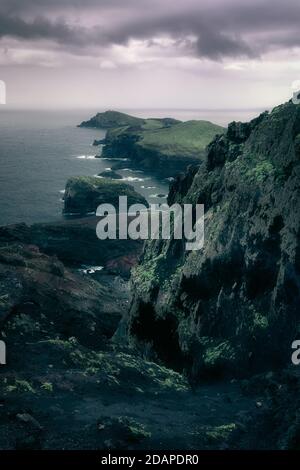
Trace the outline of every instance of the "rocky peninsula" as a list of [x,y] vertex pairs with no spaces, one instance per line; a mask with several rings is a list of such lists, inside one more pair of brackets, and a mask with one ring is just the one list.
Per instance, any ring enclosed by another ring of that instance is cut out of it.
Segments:
[[139,168],[143,168],[165,176],[173,175],[185,170],[189,164],[201,164],[205,155],[205,148],[216,134],[224,133],[224,128],[208,121],[193,121],[181,122],[172,118],[152,119],[142,119],[116,112],[99,113],[89,121],[82,122],[81,127],[96,127],[107,129],[105,144],[102,151],[102,156],[112,158],[116,157],[129,158],[133,164]]

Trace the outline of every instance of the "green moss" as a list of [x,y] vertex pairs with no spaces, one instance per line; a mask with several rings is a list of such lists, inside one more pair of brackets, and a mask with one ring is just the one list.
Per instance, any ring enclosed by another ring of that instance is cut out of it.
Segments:
[[41,386],[40,388],[43,390],[47,391],[48,392],[53,392],[53,387],[52,383],[48,382],[44,382]]
[[263,336],[268,333],[270,325],[269,320],[267,316],[259,312],[257,312],[253,306],[250,306],[248,310],[243,317],[239,319],[239,323],[236,332],[236,336],[242,337],[242,343],[249,340],[252,342],[258,340],[259,338],[261,342]]
[[148,293],[153,287],[159,283],[160,277],[160,270],[161,266],[165,259],[163,254],[162,254],[152,259],[151,258],[143,263],[135,267],[132,271],[132,279],[135,287],[140,295],[144,293]]
[[226,424],[218,426],[212,427],[210,430],[206,431],[206,436],[207,438],[211,443],[222,442],[226,441],[229,437],[232,432],[236,429],[236,424],[232,423],[228,424]]
[[117,422],[120,427],[121,431],[122,429],[122,434],[126,437],[128,441],[133,441],[135,442],[146,438],[150,438],[152,433],[148,431],[145,425],[130,417],[124,416],[125,417],[122,416],[117,418]]
[[19,379],[15,379],[14,383],[12,384],[7,385],[5,388],[5,392],[10,393],[14,393],[12,392],[19,393],[27,393],[34,394],[36,393],[33,387],[28,381]]
[[254,316],[253,323],[253,329],[256,330],[265,330],[268,328],[269,324],[268,318],[265,316],[257,312],[256,311]]
[[124,353],[118,353],[116,357],[117,357],[120,369],[122,370],[123,377],[132,377],[132,373],[136,373],[136,382],[142,378],[143,385],[145,379],[149,380],[162,392],[171,391],[177,391],[179,392],[186,391],[188,387],[186,379],[178,373],[165,367],[149,361],[141,360],[140,359]]
[[182,272],[183,267],[180,263],[180,265],[178,265],[169,277],[167,277],[163,280],[162,289],[168,292],[171,288],[174,283],[180,279]]
[[259,162],[258,162],[256,166],[250,169],[246,172],[246,177],[251,181],[255,182],[260,183],[264,182],[266,178],[275,174],[275,169],[273,165],[270,161],[264,160]]
[[231,363],[235,361],[236,357],[235,351],[229,341],[226,340],[217,344],[211,344],[204,350],[203,357],[203,361],[205,366],[210,369],[215,369],[221,367],[226,363]]

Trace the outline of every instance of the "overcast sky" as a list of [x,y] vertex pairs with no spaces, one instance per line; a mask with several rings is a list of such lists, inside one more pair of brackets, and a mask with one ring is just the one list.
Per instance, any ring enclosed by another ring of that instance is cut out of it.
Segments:
[[229,109],[270,107],[291,98],[291,82],[300,79],[300,0],[55,0],[0,0],[0,78],[6,82],[8,105],[13,107],[112,108],[192,108]]

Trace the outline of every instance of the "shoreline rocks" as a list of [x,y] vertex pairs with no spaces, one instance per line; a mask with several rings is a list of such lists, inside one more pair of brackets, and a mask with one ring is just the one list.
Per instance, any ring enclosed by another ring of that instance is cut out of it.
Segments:
[[24,224],[19,224],[2,227],[0,227],[0,243],[21,243],[38,246],[41,251],[51,256],[55,256],[66,265],[75,268],[80,268],[84,265],[95,266],[103,266],[106,272],[110,272],[128,278],[132,267],[136,265],[141,254],[144,243],[140,240],[121,240],[117,239],[99,240],[96,234],[96,228],[99,218],[95,216],[80,218],[58,221],[54,223],[35,224],[31,226]]
[[104,138],[105,139],[96,140],[96,139],[94,140],[92,145],[95,146],[104,145],[106,143],[106,139]]
[[102,172],[97,175],[103,177],[108,178],[115,179],[119,180],[123,178],[122,175],[119,174],[113,170],[106,170]]

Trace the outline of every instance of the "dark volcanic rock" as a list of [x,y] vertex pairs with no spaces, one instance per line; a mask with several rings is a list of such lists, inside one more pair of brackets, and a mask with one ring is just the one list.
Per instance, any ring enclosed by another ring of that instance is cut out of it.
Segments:
[[98,146],[104,144],[105,144],[106,140],[107,139],[103,139],[97,140],[96,138],[93,142],[93,146]]
[[190,170],[184,178],[175,180],[168,202],[205,203],[205,241],[203,250],[191,252],[185,251],[184,243],[179,240],[147,242],[141,265],[134,269],[133,291],[136,295],[128,318],[119,331],[126,328],[130,342],[158,356],[167,363],[179,369],[186,369],[191,376],[233,374],[244,375],[290,362],[291,345],[299,330],[300,269],[300,107],[290,102],[274,109],[270,114],[265,113],[248,124],[231,124],[226,136],[218,137],[209,145],[206,162],[195,175],[195,169]]
[[114,205],[117,210],[119,203],[119,196],[127,196],[128,206],[137,203],[141,203],[147,206],[147,203],[144,197],[135,191],[133,187],[127,184],[110,179],[93,177],[72,177],[67,182],[64,197],[64,214],[73,214],[84,215],[88,213],[95,213],[97,208],[100,204],[107,203]]
[[22,224],[0,227],[0,243],[18,243],[33,244],[37,246],[45,253],[49,255],[55,255],[66,265],[78,268],[83,265],[102,266],[107,270],[128,277],[131,269],[137,262],[142,251],[143,241],[127,239],[128,240],[115,239],[99,240],[96,234],[96,225],[100,219],[97,217],[87,217],[68,220],[64,220],[54,223],[40,224],[36,224],[29,226]]
[[102,177],[114,179],[122,179],[122,176],[113,170],[106,170],[102,172],[97,176],[102,176]]
[[104,338],[110,338],[117,327],[121,314],[122,308],[108,288],[104,288],[101,284],[69,270],[55,257],[51,257],[40,252],[36,246],[19,243],[0,243],[0,329],[8,321],[16,316],[21,317],[24,322],[28,322],[28,328],[34,327],[34,321],[40,321],[48,332],[55,330],[55,334],[68,338],[73,336],[79,339],[83,344],[98,345],[102,343]]

